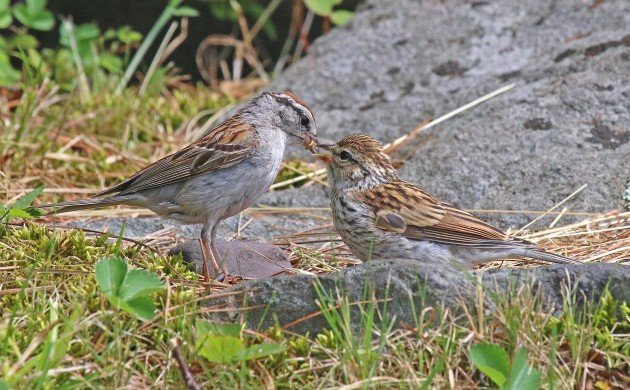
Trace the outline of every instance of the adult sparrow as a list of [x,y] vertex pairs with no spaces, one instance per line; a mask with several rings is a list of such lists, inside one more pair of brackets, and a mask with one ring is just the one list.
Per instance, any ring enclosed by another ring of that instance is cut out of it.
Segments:
[[418,259],[443,262],[458,261],[468,266],[473,263],[484,262],[506,258],[524,257],[556,263],[580,263],[571,259],[539,249],[533,243],[509,237],[503,232],[487,224],[468,213],[438,199],[412,184],[400,179],[389,158],[384,152],[380,143],[369,136],[358,134],[353,134],[345,137],[333,146],[319,146],[331,154],[315,154],[318,158],[326,163],[331,189],[331,205],[335,228],[354,255],[363,261],[373,259]]
[[[291,93],[271,93],[265,92],[244,105],[236,114],[220,124],[199,140],[141,170],[123,182],[99,193],[89,199],[37,206],[42,207],[60,207],[50,214],[122,204],[147,208],[161,216],[170,218],[186,224],[203,224],[200,240],[204,259],[204,277],[209,280],[207,259],[209,258],[218,275],[220,259],[214,244],[218,224],[221,220],[240,213],[260,197],[272,184],[280,168],[286,146],[301,144],[312,152],[316,151],[316,126],[313,114],[306,104]],[[227,278],[227,270],[224,264],[221,268]]]

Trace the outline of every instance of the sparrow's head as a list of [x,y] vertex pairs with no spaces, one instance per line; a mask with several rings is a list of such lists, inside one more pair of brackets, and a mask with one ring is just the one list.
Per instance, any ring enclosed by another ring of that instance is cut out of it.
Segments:
[[338,189],[361,188],[367,188],[398,178],[397,174],[388,155],[384,153],[381,143],[371,137],[361,134],[350,134],[331,146],[318,145],[323,149],[327,150],[331,153],[321,154],[316,154],[316,157],[326,163],[330,181],[332,186]]
[[317,152],[317,148],[316,126],[313,114],[309,107],[301,100],[289,91],[281,93],[273,92],[265,92],[254,99],[242,109],[249,114],[255,117],[254,119],[264,126],[271,126],[279,128],[287,135],[288,144],[298,145],[300,144],[313,153]]

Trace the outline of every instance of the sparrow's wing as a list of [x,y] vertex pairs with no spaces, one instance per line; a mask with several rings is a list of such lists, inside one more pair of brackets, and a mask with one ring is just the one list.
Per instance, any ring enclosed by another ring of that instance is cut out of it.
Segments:
[[236,116],[227,120],[215,128],[208,134],[195,142],[177,152],[163,158],[141,170],[125,181],[100,193],[96,194],[95,197],[110,195],[124,195],[184,181],[196,176],[232,166],[242,161],[251,155],[257,144],[254,129],[251,125],[244,123],[240,117]]
[[436,198],[416,187],[408,183],[401,181],[394,181],[366,190],[356,191],[351,194],[358,200],[372,207],[376,216],[382,216],[383,219],[389,213],[395,214],[402,218],[406,226],[415,226],[420,227],[431,226],[439,223],[444,217],[444,209]]
[[[503,232],[480,220],[472,215],[449,204],[440,201],[412,184],[402,181],[394,181],[354,195],[361,200],[372,207],[375,213],[375,226],[383,230],[394,232],[400,232],[409,239],[424,240],[448,245],[471,246],[481,247],[488,246],[494,247],[504,241],[509,245],[515,245],[513,240],[508,241],[508,236]],[[404,230],[400,227],[404,221]]]

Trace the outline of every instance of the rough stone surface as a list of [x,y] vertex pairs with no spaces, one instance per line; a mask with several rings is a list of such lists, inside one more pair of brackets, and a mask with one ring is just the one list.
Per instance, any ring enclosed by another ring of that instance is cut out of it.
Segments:
[[[239,220],[237,216],[222,221],[219,227],[218,237],[229,240],[236,237],[269,241],[319,225],[321,222],[311,216],[278,214],[256,216],[248,223],[251,216],[245,214],[240,222],[241,229],[238,235],[239,225]],[[179,238],[184,239],[199,238],[202,225],[188,225],[180,224],[175,221],[157,217],[143,217],[141,218],[122,218],[96,219],[84,221],[73,221],[67,226],[108,232],[116,237],[124,223],[124,236],[131,238],[146,238],[166,229],[171,229]],[[266,194],[272,196],[260,198],[264,204],[274,206],[288,206],[274,194]]]
[[[630,267],[610,264],[597,264],[578,266],[551,266],[542,268],[502,270],[484,273],[472,273],[448,267],[428,265],[406,260],[402,261],[383,261],[350,268],[336,274],[315,277],[307,275],[276,277],[243,283],[230,290],[243,293],[225,298],[209,301],[208,306],[233,308],[237,310],[212,314],[210,318],[220,321],[239,321],[242,315],[250,326],[261,324],[262,329],[277,324],[293,332],[315,334],[328,326],[322,315],[311,315],[321,310],[316,301],[323,300],[337,305],[339,297],[336,292],[341,290],[350,303],[362,301],[373,297],[365,291],[374,292],[374,298],[382,301],[379,305],[383,318],[396,319],[396,325],[404,324],[415,325],[417,313],[421,313],[423,308],[443,306],[457,312],[465,304],[472,313],[475,309],[476,290],[479,280],[486,289],[484,306],[488,309],[494,305],[493,292],[503,293],[516,290],[525,285],[530,285],[540,292],[549,311],[560,311],[563,306],[563,285],[572,288],[580,306],[584,298],[593,303],[598,300],[607,283],[616,299],[630,303]],[[358,315],[358,305],[352,305],[354,318]],[[244,298],[250,310],[242,310]],[[318,295],[318,289],[329,296]]]
[[[307,57],[292,66],[275,80],[269,89],[280,90],[289,88],[311,105],[315,112],[321,138],[336,140],[350,132],[364,132],[386,142],[405,134],[427,118],[434,118],[509,83],[516,83],[517,87],[507,93],[442,124],[401,153],[412,156],[400,171],[403,177],[462,207],[478,209],[546,210],[586,183],[588,189],[567,204],[571,210],[603,212],[623,207],[624,184],[630,177],[630,4],[627,0],[596,2],[589,0],[486,1],[466,2],[461,1],[367,0],[346,27],[337,28],[313,43]],[[502,227],[523,225],[534,216],[501,216],[491,221],[504,223]],[[305,197],[310,203],[327,203],[321,192],[313,191],[313,196]]]
[[[243,241],[239,240],[227,241],[219,239],[216,243],[217,251],[220,253],[221,261],[224,261],[231,276],[236,276],[248,279],[252,279],[263,278],[278,275],[292,268],[287,256],[281,249],[273,245],[265,243],[253,241]],[[197,272],[201,274],[203,263],[199,242],[198,240],[189,240],[174,247],[167,253],[170,255],[182,254],[184,260],[195,265]],[[215,270],[209,264],[208,271],[213,278],[216,274]]]

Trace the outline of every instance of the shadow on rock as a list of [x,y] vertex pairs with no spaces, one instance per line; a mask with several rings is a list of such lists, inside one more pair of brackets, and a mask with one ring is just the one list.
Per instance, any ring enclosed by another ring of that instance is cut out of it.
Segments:
[[[279,248],[271,244],[253,241],[227,241],[219,239],[216,243],[217,249],[226,265],[230,275],[250,279],[264,278],[281,274],[292,267],[285,253]],[[180,244],[170,250],[167,254],[173,256],[181,253],[185,261],[189,263],[194,264],[198,273],[202,273],[202,259],[200,246],[198,240],[191,240]],[[213,278],[215,275],[215,270],[209,265],[209,273]]]

